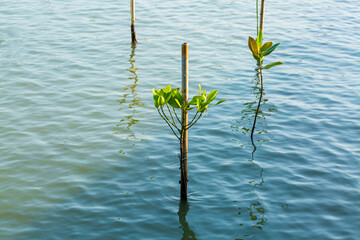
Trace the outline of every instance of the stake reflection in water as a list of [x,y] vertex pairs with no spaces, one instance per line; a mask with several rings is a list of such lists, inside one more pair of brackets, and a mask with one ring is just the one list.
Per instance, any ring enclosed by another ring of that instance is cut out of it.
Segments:
[[[139,114],[138,109],[140,107],[144,107],[144,104],[140,102],[142,100],[138,95],[136,91],[136,87],[138,86],[138,78],[137,73],[138,69],[135,66],[135,59],[134,61],[135,54],[136,44],[131,44],[131,52],[129,60],[130,68],[125,69],[132,74],[128,79],[132,82],[123,89],[126,91],[131,91],[123,94],[121,99],[117,100],[121,107],[118,111],[124,112],[128,112],[124,116],[119,122],[116,126],[116,132],[113,134],[124,134],[128,135],[124,138],[127,140],[141,141],[144,139],[136,137],[134,131],[132,131],[131,127],[140,121],[140,120],[135,117]],[[124,110],[122,106],[127,105],[127,110]],[[120,151],[124,154],[123,150]]]
[[191,229],[186,219],[186,216],[189,210],[189,204],[187,201],[181,200],[180,199],[179,205],[179,209],[178,214],[179,218],[179,222],[183,231],[183,235],[181,239],[182,240],[197,240],[196,235]]

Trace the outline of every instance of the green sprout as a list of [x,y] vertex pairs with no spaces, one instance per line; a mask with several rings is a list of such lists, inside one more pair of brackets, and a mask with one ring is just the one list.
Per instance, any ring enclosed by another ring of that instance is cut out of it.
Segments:
[[253,126],[251,132],[251,140],[254,147],[254,152],[256,148],[254,144],[253,137],[255,127],[258,114],[260,110],[260,106],[262,99],[264,86],[263,88],[263,77],[262,70],[264,69],[268,69],[275,66],[284,64],[281,62],[274,62],[269,64],[264,67],[262,67],[262,65],[264,57],[270,54],[277,48],[280,43],[277,43],[273,45],[273,42],[267,42],[263,45],[263,33],[261,29],[259,29],[258,35],[255,41],[250,35],[249,37],[248,44],[249,48],[251,51],[255,60],[257,60],[259,66],[258,70],[259,70],[261,86],[260,91],[260,95],[259,100],[254,119]]
[[[261,29],[259,29],[258,35],[255,41],[251,36],[249,36],[248,43],[249,48],[251,51],[255,60],[257,60],[260,66],[261,69],[263,60],[264,57],[270,54],[277,48],[280,43],[277,43],[273,45],[273,42],[267,42],[263,44],[262,45],[263,39],[263,33]],[[274,62],[269,64],[264,67],[264,69],[268,69],[275,66],[284,64],[282,62],[278,61],[279,62]]]
[[[176,137],[181,141],[185,130],[187,130],[196,124],[197,121],[201,118],[208,108],[220,104],[227,100],[221,100],[214,104],[211,104],[215,99],[219,90],[214,90],[207,94],[205,89],[202,93],[200,83],[199,86],[199,95],[194,96],[185,106],[182,95],[178,88],[171,88],[170,84],[166,88],[162,88],[158,90],[153,89],[153,94],[154,104],[158,111],[160,115],[168,125]],[[185,125],[178,115],[176,110],[189,111],[194,109],[196,109],[196,113],[194,115],[192,119],[189,123]],[[166,109],[169,114],[166,114]],[[179,135],[175,132],[177,131]]]

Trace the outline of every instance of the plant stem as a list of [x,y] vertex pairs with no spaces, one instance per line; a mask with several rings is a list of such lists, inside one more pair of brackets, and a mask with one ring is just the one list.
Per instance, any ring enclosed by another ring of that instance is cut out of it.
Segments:
[[186,130],[190,128],[194,125],[195,125],[198,120],[202,117],[203,113],[203,111],[198,118],[197,118],[195,122],[190,125],[189,123],[188,128],[187,126]]
[[173,106],[173,110],[177,119],[180,124],[181,124],[181,121],[178,116],[174,107]]
[[161,113],[159,109],[157,108],[158,111],[160,116],[161,116],[168,125],[172,131],[175,136],[180,140],[178,141],[181,141],[180,137],[177,136],[177,135],[169,123],[164,117]]
[[166,115],[164,111],[162,106],[160,106],[162,112],[167,121],[174,127],[179,131],[181,130],[172,122],[170,120]]
[[168,103],[166,104],[171,117],[176,128],[179,129],[176,124],[176,122],[169,107]]
[[198,111],[197,111],[193,118],[188,125],[188,126],[192,124],[196,117],[198,113]]
[[253,144],[253,135],[255,128],[257,118],[260,106],[262,100],[263,92],[263,81],[262,66],[262,62],[260,62],[260,79],[261,83],[260,96],[256,112],[251,133],[251,140]]

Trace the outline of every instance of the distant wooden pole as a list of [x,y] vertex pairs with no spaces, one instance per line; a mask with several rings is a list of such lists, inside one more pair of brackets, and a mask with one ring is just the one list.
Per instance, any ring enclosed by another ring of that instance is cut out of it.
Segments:
[[[181,116],[182,124],[180,144],[180,161],[181,177],[180,182],[181,186],[180,190],[181,194],[181,200],[187,200],[187,184],[188,154],[188,132],[187,128],[188,122],[188,110],[182,110],[181,112],[182,118]],[[183,106],[186,106],[188,102],[188,44],[183,42],[182,47],[182,90]]]
[[136,43],[137,41],[137,39],[135,29],[135,0],[130,0],[131,17],[131,31],[132,43]]
[[260,17],[260,28],[262,31],[263,33],[264,29],[264,22],[265,6],[265,0],[261,0],[261,4]]

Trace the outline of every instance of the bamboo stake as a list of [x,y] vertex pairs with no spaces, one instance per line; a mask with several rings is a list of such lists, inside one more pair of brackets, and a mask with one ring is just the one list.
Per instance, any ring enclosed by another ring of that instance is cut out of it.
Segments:
[[136,43],[137,41],[137,39],[135,29],[135,0],[130,0],[131,19],[131,31],[132,43]]
[[[188,132],[187,128],[188,122],[188,111],[183,109],[182,109],[181,113],[182,127],[181,131],[180,148],[180,161],[181,177],[180,182],[181,186],[180,190],[181,194],[181,200],[187,200],[187,177],[188,155]],[[183,42],[182,47],[182,90],[183,106],[186,106],[188,102],[188,44]]]
[[260,17],[260,28],[262,31],[263,33],[264,29],[264,21],[265,5],[265,0],[261,0],[261,4]]

